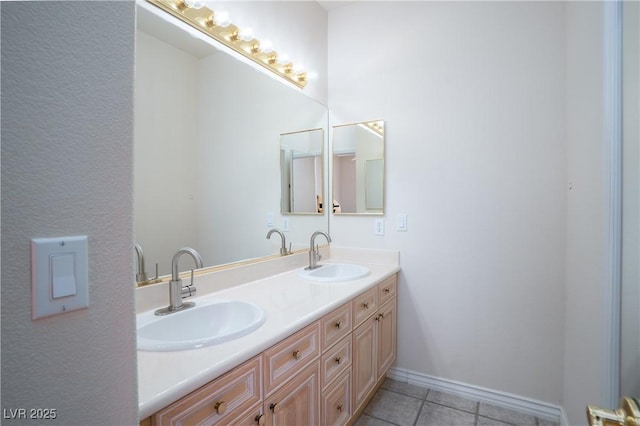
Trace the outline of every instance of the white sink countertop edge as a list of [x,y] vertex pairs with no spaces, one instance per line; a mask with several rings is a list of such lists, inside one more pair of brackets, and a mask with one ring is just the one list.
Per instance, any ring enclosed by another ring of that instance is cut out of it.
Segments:
[[[208,294],[207,300],[213,296],[228,300],[235,299],[255,303],[266,311],[267,321],[256,331],[232,341],[193,350],[165,352],[138,351],[138,388],[139,418],[144,419],[225,373],[318,319],[354,297],[400,270],[398,265],[356,262],[350,259],[344,263],[357,263],[369,268],[371,273],[364,278],[336,283],[326,283],[309,281],[299,276],[300,268]],[[328,263],[340,262],[340,259],[331,259]]]

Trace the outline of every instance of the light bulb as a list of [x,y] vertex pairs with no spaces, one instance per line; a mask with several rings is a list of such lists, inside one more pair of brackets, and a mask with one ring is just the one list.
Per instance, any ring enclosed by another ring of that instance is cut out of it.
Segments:
[[314,80],[318,78],[318,73],[313,71],[309,72],[308,72],[306,77],[308,81],[309,80]]
[[290,57],[286,53],[284,54],[279,54],[277,59],[277,63],[282,65],[290,63]]
[[272,52],[273,50],[273,46],[271,41],[269,40],[265,40],[260,43],[260,48],[261,52],[267,54]]
[[251,28],[248,28],[244,29],[240,29],[238,33],[239,38],[245,41],[250,41],[254,39],[254,33],[252,29]]
[[194,9],[200,9],[205,6],[206,2],[206,0],[183,0],[184,3],[186,7]]
[[214,13],[213,17],[213,21],[216,26],[225,27],[229,26],[232,22],[230,18],[229,13],[225,11],[218,11]]
[[304,66],[301,64],[294,64],[292,71],[297,74],[302,73],[304,70]]

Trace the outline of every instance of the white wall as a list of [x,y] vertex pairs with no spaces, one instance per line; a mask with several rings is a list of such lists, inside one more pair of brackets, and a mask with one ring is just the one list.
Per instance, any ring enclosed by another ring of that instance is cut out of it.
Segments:
[[[133,81],[135,16],[133,2],[2,2],[2,11],[2,409],[49,408],[57,410],[57,418],[51,421],[25,419],[20,423],[74,425],[137,424],[136,351],[134,313],[132,234]],[[87,234],[89,243],[89,308],[35,321],[31,320],[30,264],[30,238]],[[14,423],[3,417],[2,424]]]
[[143,247],[148,277],[155,277],[155,264],[159,264],[159,275],[171,274],[171,260],[176,251],[184,246],[197,247],[198,176],[194,161],[197,157],[198,104],[199,94],[199,59],[190,54],[141,31],[136,31],[135,85],[134,204],[134,236]]
[[[385,119],[385,206],[386,236],[375,237],[373,218],[331,217],[332,240],[338,245],[400,249],[402,270],[399,291],[398,366],[413,371],[558,404],[562,403],[564,339],[566,214],[565,73],[565,5],[557,2],[357,2],[329,12],[329,104],[333,125],[373,119]],[[408,232],[394,231],[396,214],[408,214]]]

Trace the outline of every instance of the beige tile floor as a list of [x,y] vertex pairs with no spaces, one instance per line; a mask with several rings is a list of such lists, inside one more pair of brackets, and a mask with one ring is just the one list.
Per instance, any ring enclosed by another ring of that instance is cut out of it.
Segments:
[[531,415],[510,410],[484,403],[441,392],[393,380],[386,379],[354,426],[504,426],[558,426],[558,423],[535,417]]

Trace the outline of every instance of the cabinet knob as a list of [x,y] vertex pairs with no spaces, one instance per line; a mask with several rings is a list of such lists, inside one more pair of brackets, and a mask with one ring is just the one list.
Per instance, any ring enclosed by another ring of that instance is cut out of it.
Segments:
[[378,315],[380,319],[383,319],[384,318],[384,314],[382,313],[381,313]]
[[342,412],[343,412],[344,406],[343,408],[343,404],[341,404],[337,406],[337,411]]
[[335,328],[340,329],[342,325],[341,321],[339,321],[335,323]]
[[365,302],[366,303],[362,303],[364,304],[362,305],[364,309],[368,309],[369,307],[369,303]]
[[340,364],[342,360],[342,357],[339,356],[335,358],[335,363]]
[[386,288],[383,290],[385,294],[389,294],[390,292],[390,288]]
[[292,354],[293,358],[296,358],[294,359],[299,360],[301,356],[301,354],[299,350],[294,350]]
[[274,413],[278,413],[280,410],[280,405],[277,403],[272,403],[270,406],[270,410]]
[[260,426],[264,426],[266,423],[266,419],[264,415],[262,414],[260,414],[255,417],[255,422]]
[[216,403],[214,408],[218,414],[224,414],[224,413],[226,410],[226,404],[224,401],[220,401]]

